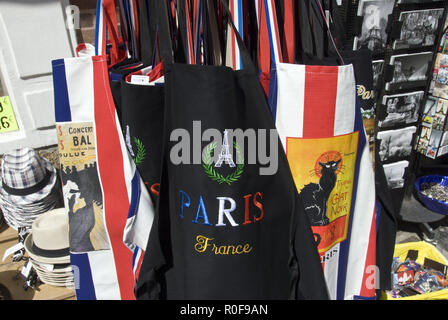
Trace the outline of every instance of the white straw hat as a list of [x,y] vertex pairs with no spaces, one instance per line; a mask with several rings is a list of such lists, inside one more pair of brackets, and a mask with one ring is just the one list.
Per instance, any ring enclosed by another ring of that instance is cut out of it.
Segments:
[[25,249],[33,260],[43,263],[58,264],[70,263],[69,246],[69,220],[64,208],[58,208],[42,214],[33,222],[31,232],[24,241]]

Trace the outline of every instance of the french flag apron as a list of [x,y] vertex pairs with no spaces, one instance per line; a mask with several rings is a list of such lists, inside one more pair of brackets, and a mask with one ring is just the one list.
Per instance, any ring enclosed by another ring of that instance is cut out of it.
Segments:
[[374,176],[368,144],[356,95],[356,84],[352,65],[336,66],[314,66],[280,63],[276,63],[277,86],[276,91],[276,99],[271,106],[277,129],[286,154],[299,195],[311,224],[321,261],[329,293],[330,299],[340,299],[375,298],[375,246],[376,240],[375,189]]
[[61,59],[52,61],[53,71],[56,123],[65,208],[69,218],[69,234],[71,263],[74,275],[76,296],[78,300],[134,300],[134,285],[144,253],[141,248],[145,248],[154,215],[153,204],[132,159],[128,153],[113,101],[109,83],[107,60],[105,55]]

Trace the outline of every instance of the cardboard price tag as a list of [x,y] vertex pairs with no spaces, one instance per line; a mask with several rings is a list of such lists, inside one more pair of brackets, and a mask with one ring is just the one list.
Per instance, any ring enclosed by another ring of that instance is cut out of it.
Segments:
[[19,130],[16,118],[8,95],[3,97],[0,97],[0,133],[16,131]]

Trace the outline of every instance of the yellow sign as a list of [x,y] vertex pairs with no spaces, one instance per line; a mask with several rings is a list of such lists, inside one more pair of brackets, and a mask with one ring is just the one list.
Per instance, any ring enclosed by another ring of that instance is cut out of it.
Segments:
[[0,133],[8,132],[17,131],[19,130],[18,126],[12,106],[8,95],[3,97],[0,97]]

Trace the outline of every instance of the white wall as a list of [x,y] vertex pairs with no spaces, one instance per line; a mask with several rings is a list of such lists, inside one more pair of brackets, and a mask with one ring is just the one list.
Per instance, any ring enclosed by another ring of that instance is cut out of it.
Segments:
[[19,127],[19,131],[4,133],[0,133],[0,155],[12,149],[27,146],[35,148],[57,144],[55,126],[53,86],[51,61],[55,59],[70,57],[74,56],[74,49],[76,45],[74,30],[70,30],[66,27],[65,18],[65,9],[69,4],[68,0],[0,0],[0,68],[4,88],[10,98]]

